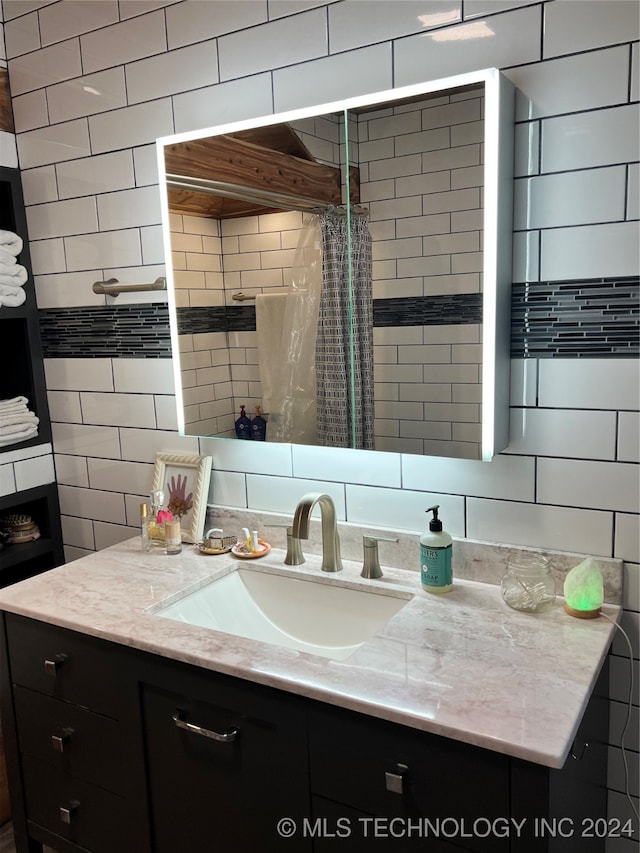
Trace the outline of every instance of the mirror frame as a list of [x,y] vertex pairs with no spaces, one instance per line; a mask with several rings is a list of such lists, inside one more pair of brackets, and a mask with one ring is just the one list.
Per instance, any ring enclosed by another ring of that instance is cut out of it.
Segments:
[[496,67],[463,74],[319,105],[268,115],[158,138],[156,144],[165,261],[176,403],[179,434],[185,435],[184,413],[179,353],[177,318],[170,237],[168,188],[164,154],[165,147],[183,142],[370,106],[474,84],[485,84],[484,147],[483,283],[482,392],[481,458],[485,462],[507,446],[509,437],[510,364],[510,333],[512,257],[513,156],[514,138],[514,86]]

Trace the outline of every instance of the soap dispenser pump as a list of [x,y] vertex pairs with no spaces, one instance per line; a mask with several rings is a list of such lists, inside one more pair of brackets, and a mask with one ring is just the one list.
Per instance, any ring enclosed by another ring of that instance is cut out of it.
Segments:
[[235,422],[235,431],[238,439],[249,440],[251,439],[251,421],[246,415],[245,406],[241,404],[240,411],[240,415]]
[[433,512],[433,517],[429,523],[429,528],[420,538],[420,555],[421,581],[423,588],[429,592],[438,594],[449,592],[452,588],[452,536],[443,530],[442,522],[438,517],[439,504],[426,509],[426,512]]

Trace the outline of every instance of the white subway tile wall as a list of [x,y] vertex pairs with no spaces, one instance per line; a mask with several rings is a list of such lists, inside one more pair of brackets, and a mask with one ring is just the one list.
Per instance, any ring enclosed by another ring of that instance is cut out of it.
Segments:
[[[80,81],[76,80],[67,81],[51,88],[47,94],[47,101],[51,123],[57,123],[67,120],[122,106],[127,103],[127,97],[124,74],[122,68],[118,68],[84,76]],[[95,97],[98,92],[100,97]]]
[[394,85],[400,86],[431,79],[436,79],[487,67],[507,67],[540,60],[541,5],[511,10],[506,2],[504,14],[496,15],[486,20],[475,20],[415,35],[394,41]]
[[0,455],[0,496],[12,494],[22,490],[56,482],[52,446],[49,442],[38,446],[15,450],[5,449]]
[[[8,22],[5,26],[5,32],[8,30],[10,37],[10,45],[9,49],[12,53],[6,53],[7,57],[18,56],[25,51],[37,50],[41,46],[37,14],[26,14],[16,21],[10,21],[7,15]],[[24,12],[28,12],[26,6]]]
[[67,4],[60,10],[43,5],[38,14],[40,36],[42,46],[61,41],[94,30],[100,29],[118,21],[118,5],[116,0],[108,0],[97,3],[92,0],[78,0],[73,5]]
[[238,121],[247,118],[266,115],[273,112],[273,97],[271,76],[268,72],[240,79],[175,95],[172,98],[176,133],[189,131],[198,128],[212,127],[224,123]]
[[220,79],[224,81],[290,65],[326,55],[328,51],[328,35],[326,23],[326,12],[321,8],[317,8],[294,17],[287,17],[256,27],[245,28],[233,33],[221,36],[218,40]]
[[[59,484],[84,487],[89,487],[87,467],[88,458],[83,456],[74,456],[57,453],[54,458],[56,474],[56,479]],[[62,520],[64,528],[65,518],[69,518],[63,516]]]
[[[157,239],[158,205],[153,143],[158,136],[372,92],[491,65],[500,66],[517,88],[515,282],[638,275],[638,4],[613,0],[478,0],[431,4],[433,14],[419,23],[408,2],[377,2],[375,17],[364,1],[266,0],[259,2],[38,2],[3,0],[4,30],[17,129],[16,143],[25,191],[40,307],[94,305],[91,283],[118,269],[147,278],[151,264],[163,274]],[[326,489],[336,500],[341,519],[421,531],[426,507],[437,496],[447,528],[460,536],[626,559],[625,623],[638,656],[639,566],[638,448],[639,372],[632,358],[551,358],[514,360],[512,382],[512,443],[494,462],[244,444],[177,436],[171,417],[172,372],[169,361],[146,359],[48,359],[46,367],[53,417],[53,445],[69,560],[135,533],[138,499],[150,489],[150,470],[156,451],[208,452],[215,458],[210,500],[223,504],[290,513],[303,491]],[[372,164],[365,196],[372,209],[371,227],[378,240],[398,240],[376,258],[376,288],[387,297],[403,274],[402,295],[430,293],[437,284],[455,292],[469,292],[476,248],[465,245],[471,265],[455,270],[414,261],[412,239],[477,231],[467,211],[473,207],[477,133],[471,120],[456,137],[458,162],[434,161],[418,206],[409,198],[397,234],[388,226],[388,197],[413,167],[410,149],[394,174]],[[610,800],[614,814],[626,814],[618,736],[630,681],[624,647],[617,641],[611,656]],[[436,405],[478,405],[443,388],[466,365],[452,361],[435,368],[429,385]],[[36,465],[0,455],[2,489],[11,488]],[[401,398],[399,380],[389,378],[389,413],[426,401]],[[440,202],[439,172],[447,170],[459,203]],[[0,160],[16,165],[13,135],[0,133]],[[226,229],[224,239],[265,235],[256,220],[249,230]],[[632,853],[637,841],[610,840],[608,853]],[[394,367],[389,358],[397,342],[381,342],[380,370]],[[638,741],[631,744],[632,789],[637,798]],[[257,286],[247,267],[232,271],[239,285]],[[200,281],[217,273],[194,265],[184,269]],[[432,437],[403,436],[403,446],[439,438],[435,423]],[[290,241],[271,251],[257,241],[250,253],[291,250]],[[405,346],[454,346],[454,342],[420,340]],[[633,719],[637,720],[639,674],[636,660]],[[384,137],[371,139],[371,151],[380,158]],[[455,440],[468,440],[466,421]],[[442,217],[451,215],[450,229],[442,230]]]
[[15,135],[12,133],[0,131],[0,165],[12,168],[18,168],[18,159]]
[[40,128],[17,136],[17,144],[20,161],[20,168],[25,169],[88,156],[92,153],[86,120],[75,120],[64,124]]
[[12,105],[14,118],[14,125],[17,130],[27,130],[39,127],[47,124],[48,120],[48,109],[44,90],[36,90],[35,92],[31,92],[15,98]]
[[[236,407],[232,391],[233,372],[237,364],[247,363],[246,347],[234,347],[231,358],[224,331],[210,332],[195,331],[180,334],[179,338],[185,433],[192,435],[233,435],[234,414]],[[180,308],[202,308],[225,305],[222,244],[218,221],[194,216],[171,215],[171,241],[176,305]]]
[[277,68],[272,74],[274,112],[281,112],[316,104],[329,103],[353,96],[387,90],[394,86],[392,67],[392,42],[384,42],[379,44],[305,62],[286,68]]
[[[481,291],[481,265],[477,256],[482,240],[482,155],[480,142],[467,135],[457,139],[455,132],[472,126],[482,140],[483,91],[472,91],[358,115],[352,134],[358,141],[361,192],[370,209],[373,235],[373,298],[474,293]],[[389,326],[374,328],[375,431],[377,448],[388,452],[405,450],[478,459],[480,455],[480,419],[479,390],[481,358],[477,348],[481,328],[476,324],[461,325]],[[443,12],[433,9],[433,21]],[[423,363],[437,366],[431,369],[421,368]]]

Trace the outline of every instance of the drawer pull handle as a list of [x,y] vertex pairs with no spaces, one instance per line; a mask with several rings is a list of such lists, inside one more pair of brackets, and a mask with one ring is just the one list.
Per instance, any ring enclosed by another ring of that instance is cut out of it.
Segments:
[[59,753],[63,753],[65,748],[65,744],[70,741],[73,733],[73,729],[64,729],[62,735],[52,735],[51,738],[52,748]]
[[178,712],[173,715],[174,724],[179,728],[194,734],[198,735],[221,742],[233,742],[239,734],[240,730],[236,727],[231,728],[228,732],[221,733],[212,731],[189,722],[183,720]]
[[45,672],[49,675],[56,676],[58,671],[62,666],[66,659],[66,655],[59,654],[61,655],[56,655],[55,659],[45,659],[44,664]]
[[405,776],[408,770],[408,766],[403,764],[399,764],[395,767],[397,772],[393,773],[388,771],[385,772],[385,786],[387,791],[402,795],[404,792],[404,782]]
[[71,801],[68,807],[61,806],[59,809],[59,815],[61,822],[70,825],[80,805],[79,801],[75,801]]

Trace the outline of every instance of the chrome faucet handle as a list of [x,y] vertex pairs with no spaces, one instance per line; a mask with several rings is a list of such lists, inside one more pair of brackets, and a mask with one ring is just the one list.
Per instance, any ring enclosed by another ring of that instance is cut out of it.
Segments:
[[266,527],[286,528],[286,534],[287,550],[284,562],[285,565],[301,565],[305,563],[305,559],[301,547],[301,541],[292,535],[292,525],[284,523],[273,523],[263,525]]
[[378,547],[378,541],[398,542],[398,538],[385,537],[363,536],[363,543],[364,559],[361,577],[372,579],[381,578],[383,575],[379,562]]

